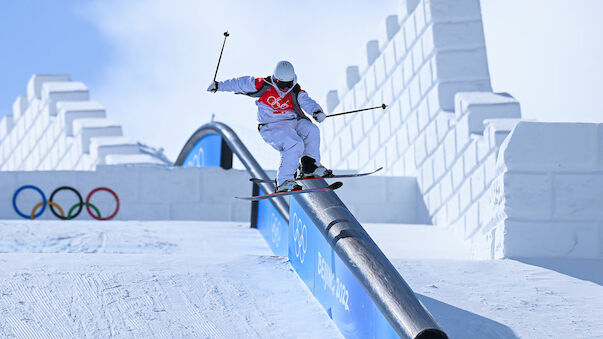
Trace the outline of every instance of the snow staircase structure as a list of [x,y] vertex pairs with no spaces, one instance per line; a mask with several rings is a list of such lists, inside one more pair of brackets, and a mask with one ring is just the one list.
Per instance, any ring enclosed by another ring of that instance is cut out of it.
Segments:
[[340,112],[387,104],[389,108],[328,119],[321,124],[322,146],[322,161],[332,169],[366,171],[378,166],[385,166],[384,175],[415,177],[430,217],[436,227],[452,229],[456,235],[470,246],[474,258],[483,259],[538,257],[603,258],[603,194],[603,123],[548,123],[522,120],[519,102],[507,93],[492,93],[480,4],[480,0],[402,0],[399,15],[386,16],[378,39],[367,42],[363,63],[347,67],[343,86],[328,93],[326,99],[328,112]]
[[[293,268],[325,309],[345,337],[363,338],[371,337],[434,338],[448,338],[432,316],[418,300],[406,282],[340,199],[335,192],[323,192],[312,194],[303,194],[291,197],[289,201],[282,197],[252,203],[252,226],[258,229],[275,255],[288,256]],[[234,152],[252,177],[270,179],[232,129],[220,122],[212,122],[202,126],[191,136],[175,162],[175,166],[193,167],[218,166],[227,169],[231,168]],[[274,191],[274,183],[265,182],[257,184],[256,193]],[[312,180],[302,184],[307,188],[326,186],[325,180]]]
[[106,110],[100,103],[90,100],[90,94],[86,85],[77,81],[72,81],[69,74],[34,74],[28,82],[26,94],[17,97],[13,105],[13,114],[3,116],[0,122],[0,171],[94,170],[97,165],[112,164],[150,164],[168,166],[169,162],[160,149],[156,150],[123,135],[122,125],[107,118]]

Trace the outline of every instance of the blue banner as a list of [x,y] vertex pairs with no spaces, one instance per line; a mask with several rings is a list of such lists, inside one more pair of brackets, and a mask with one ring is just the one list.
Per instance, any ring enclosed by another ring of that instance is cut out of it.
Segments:
[[[267,199],[258,201],[257,228],[268,244],[274,254],[280,256],[287,256],[288,252],[288,224],[272,203],[270,199]],[[259,195],[265,194],[260,188]]]
[[336,324],[342,334],[347,338],[395,338],[399,337],[354,276],[328,243],[294,197],[290,198],[289,252],[289,257],[292,265],[304,282],[309,288]]
[[216,134],[209,134],[198,141],[188,154],[181,167],[220,167],[221,161],[221,148],[222,139],[220,135]]

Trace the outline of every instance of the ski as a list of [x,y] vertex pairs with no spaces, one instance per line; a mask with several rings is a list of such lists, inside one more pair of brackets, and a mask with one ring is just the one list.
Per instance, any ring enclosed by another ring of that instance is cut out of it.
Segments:
[[257,196],[245,197],[234,197],[236,198],[246,200],[254,201],[273,198],[278,197],[292,195],[307,193],[321,192],[332,191],[341,187],[342,187],[343,183],[341,182],[336,182],[324,187],[319,188],[305,189],[292,191],[278,192],[267,194]]
[[[297,181],[313,180],[318,179],[334,179],[345,178],[360,177],[370,175],[375,173],[378,172],[383,169],[383,167],[379,167],[379,168],[375,170],[370,172],[360,173],[350,174],[336,175],[324,177],[313,177],[294,179]],[[249,180],[255,183],[266,182],[274,182],[274,180],[269,180],[257,178],[250,178]]]

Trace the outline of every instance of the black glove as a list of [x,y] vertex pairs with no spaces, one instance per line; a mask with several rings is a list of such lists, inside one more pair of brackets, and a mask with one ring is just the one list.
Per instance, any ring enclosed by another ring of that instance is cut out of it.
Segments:
[[207,89],[208,92],[213,92],[213,93],[217,92],[218,88],[218,83],[217,81],[213,81],[209,86]]

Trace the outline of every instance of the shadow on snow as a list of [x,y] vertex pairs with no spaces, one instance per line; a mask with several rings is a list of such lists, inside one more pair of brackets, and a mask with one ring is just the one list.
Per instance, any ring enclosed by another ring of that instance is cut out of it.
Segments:
[[508,327],[495,321],[476,314],[439,301],[421,294],[416,294],[419,299],[435,318],[440,325],[450,338],[468,338],[497,339],[513,339],[517,337],[513,331]]
[[529,265],[537,266],[579,279],[593,282],[599,285],[603,285],[603,259],[583,259],[561,258],[514,258],[512,259]]

